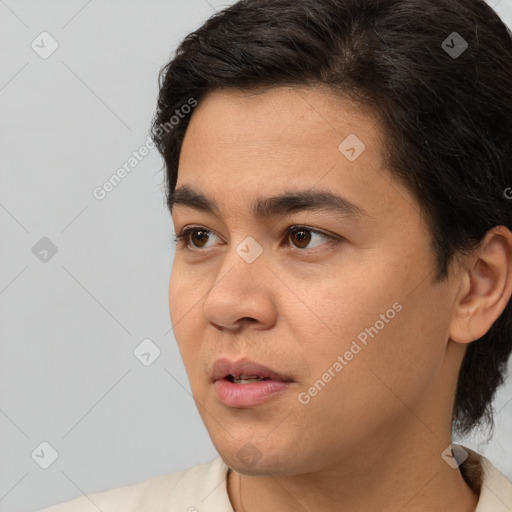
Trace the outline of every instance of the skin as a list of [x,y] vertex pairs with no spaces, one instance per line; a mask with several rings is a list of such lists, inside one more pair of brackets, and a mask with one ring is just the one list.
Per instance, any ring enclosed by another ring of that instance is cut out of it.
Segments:
[[[371,113],[323,88],[276,88],[251,93],[234,90],[210,92],[195,109],[181,150],[177,188],[187,184],[219,202],[220,217],[178,204],[172,210],[175,233],[190,226],[211,230],[207,238],[193,237],[177,248],[169,286],[170,316],[196,404],[214,445],[230,469],[226,489],[236,512],[270,511],[445,511],[473,512],[479,499],[464,482],[459,471],[449,466],[440,455],[451,443],[451,414],[458,372],[468,343],[483,335],[500,315],[512,293],[512,233],[502,226],[487,234],[478,251],[455,261],[445,282],[433,284],[434,258],[429,248],[430,236],[416,200],[381,163],[384,140]],[[244,356],[291,376],[294,382],[288,390],[253,408],[229,408],[219,401],[208,375],[215,360],[222,356],[236,360]],[[286,191],[319,188],[343,195],[368,213],[360,218],[345,218],[331,212],[304,211],[262,220],[251,215],[250,206],[257,197],[275,196]],[[349,348],[360,332],[373,325],[396,301],[403,307],[307,405],[298,400]],[[356,134],[367,148],[355,161],[349,161],[337,147],[350,134]],[[242,259],[235,249],[250,235],[262,246],[263,253],[251,264]],[[338,243],[309,231],[310,243],[285,231],[298,223],[340,237]],[[261,458],[250,463],[236,455],[250,442]]]

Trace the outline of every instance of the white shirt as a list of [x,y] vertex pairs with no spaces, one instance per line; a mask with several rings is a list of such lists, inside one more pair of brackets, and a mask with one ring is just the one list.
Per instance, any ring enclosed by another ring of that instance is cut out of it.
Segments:
[[[226,490],[228,468],[220,457],[210,462],[194,466],[188,469],[154,477],[142,482],[92,494],[43,509],[37,512],[106,512],[234,512]],[[479,501],[475,512],[512,512],[512,483],[486,458],[465,447],[464,448],[470,455],[469,459],[475,467],[481,466],[483,479],[481,483]]]

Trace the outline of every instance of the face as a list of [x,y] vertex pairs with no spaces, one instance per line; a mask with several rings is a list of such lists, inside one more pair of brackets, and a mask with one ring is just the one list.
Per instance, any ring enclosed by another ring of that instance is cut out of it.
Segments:
[[[183,194],[171,210],[176,234],[194,228],[177,246],[170,280],[169,297],[171,321],[199,412],[218,452],[230,467],[244,474],[292,474],[307,472],[347,460],[353,462],[410,428],[417,415],[434,426],[451,405],[433,383],[446,381],[445,356],[451,304],[456,290],[448,284],[433,284],[434,260],[429,246],[430,238],[415,198],[393,179],[381,160],[384,144],[376,119],[356,105],[321,88],[277,88],[262,92],[216,91],[206,96],[194,112],[182,147],[176,191],[188,186],[218,207],[209,209]],[[212,370],[219,357],[235,362],[250,360],[287,377],[288,382],[246,383],[212,382]],[[340,197],[337,208],[319,205],[320,192]],[[286,194],[305,194],[299,204],[296,200],[260,202]]]

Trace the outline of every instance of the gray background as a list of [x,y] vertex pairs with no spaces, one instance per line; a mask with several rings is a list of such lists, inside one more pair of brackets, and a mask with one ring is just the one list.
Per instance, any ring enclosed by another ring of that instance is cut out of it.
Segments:
[[[197,412],[171,330],[168,309],[168,283],[173,255],[171,219],[163,204],[162,163],[155,149],[102,201],[93,198],[92,189],[101,185],[145,143],[157,95],[157,73],[181,39],[226,3],[214,0],[118,1],[0,0],[0,144],[1,166],[0,209],[1,248],[0,283],[0,512],[28,512],[81,495],[135,482],[211,460],[217,455]],[[496,399],[497,425],[493,439],[486,444],[484,435],[463,441],[490,457],[498,468],[512,479],[512,386],[510,378]],[[512,0],[491,2],[508,25],[512,27]],[[60,46],[45,60],[30,46],[35,39],[41,52],[50,50],[52,41],[40,33],[47,31]],[[142,350],[146,365],[134,355],[134,349],[147,338]],[[51,462],[52,450],[41,442],[48,442],[59,455],[47,469],[40,467]],[[56,254],[32,253],[50,248],[44,236],[57,248]]]

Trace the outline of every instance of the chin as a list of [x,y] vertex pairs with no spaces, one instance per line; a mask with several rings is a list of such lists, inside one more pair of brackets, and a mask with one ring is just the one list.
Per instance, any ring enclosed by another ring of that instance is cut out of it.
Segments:
[[232,441],[227,445],[223,443],[219,444],[214,443],[219,454],[227,466],[238,473],[249,476],[262,476],[266,475],[279,476],[303,473],[300,462],[292,455],[296,452],[285,446],[271,446],[265,447],[257,446],[250,441],[237,443],[236,441]]

